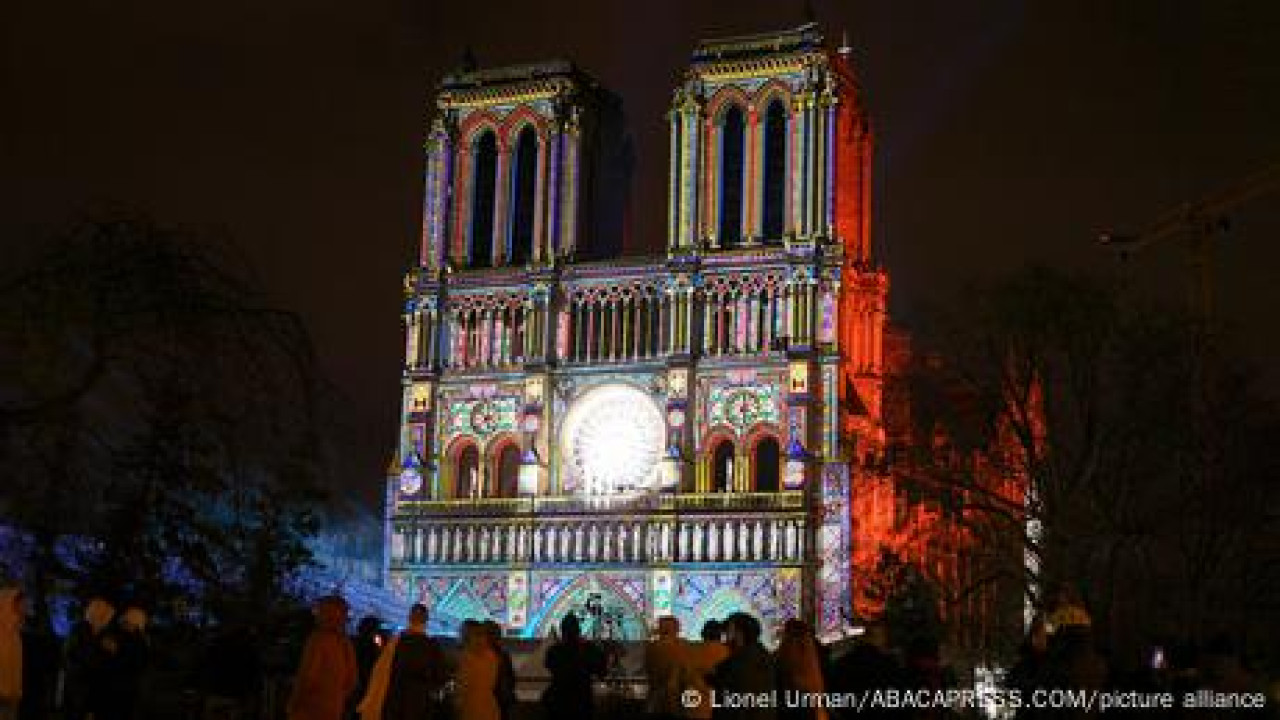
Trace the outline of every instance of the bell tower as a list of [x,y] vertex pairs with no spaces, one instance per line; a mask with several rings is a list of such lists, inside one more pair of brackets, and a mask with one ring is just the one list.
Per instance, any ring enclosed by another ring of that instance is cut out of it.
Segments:
[[620,151],[621,102],[566,60],[534,64],[454,73],[445,78],[437,95],[436,112],[427,139],[423,234],[420,265],[432,272],[446,263],[459,270],[553,264],[567,258],[614,254],[620,245],[622,206],[626,169],[613,157]]
[[698,45],[682,84],[676,89],[670,113],[669,251],[678,254],[695,247],[716,250],[794,243],[840,243],[856,261],[867,262],[870,136],[858,83],[849,66],[849,48],[827,49],[815,23],[786,32],[704,41]]

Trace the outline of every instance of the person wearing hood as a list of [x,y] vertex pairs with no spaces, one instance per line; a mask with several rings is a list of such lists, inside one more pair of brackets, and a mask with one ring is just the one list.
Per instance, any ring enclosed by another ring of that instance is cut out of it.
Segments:
[[64,684],[64,717],[68,720],[83,720],[97,708],[93,707],[104,692],[106,668],[110,660],[109,644],[110,638],[110,625],[116,614],[114,606],[103,598],[92,598],[87,605],[83,619],[74,626],[68,639],[66,653],[66,672]]
[[330,596],[317,601],[314,609],[315,626],[306,643],[287,706],[288,720],[342,720],[348,696],[354,691],[358,677],[354,648],[345,630],[349,606],[342,597]]
[[17,587],[0,588],[0,720],[15,720],[18,716],[18,709],[22,698],[23,682],[23,665],[22,626],[25,614],[25,598],[23,592]]
[[409,612],[407,629],[391,641],[379,657],[372,670],[365,695],[357,709],[360,717],[369,720],[422,720],[442,715],[440,700],[448,680],[448,670],[445,654],[439,643],[427,634],[428,610],[424,604],[414,604]]
[[139,696],[142,678],[149,657],[149,643],[146,636],[147,615],[139,607],[128,607],[116,623],[116,628],[103,640],[109,655],[104,671],[105,681],[103,695],[95,706],[95,720],[129,720],[134,717]]

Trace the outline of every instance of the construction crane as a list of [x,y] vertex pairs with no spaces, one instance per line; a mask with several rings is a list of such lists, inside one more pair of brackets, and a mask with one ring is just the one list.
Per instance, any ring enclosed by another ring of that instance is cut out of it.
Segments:
[[1194,300],[1206,329],[1213,314],[1214,290],[1212,256],[1214,240],[1230,229],[1228,212],[1254,199],[1280,188],[1280,162],[1269,166],[1231,187],[1191,203],[1187,203],[1166,213],[1141,233],[1134,235],[1103,233],[1098,236],[1098,243],[1115,249],[1122,261],[1154,244],[1181,237],[1189,241],[1192,266],[1196,276],[1197,296]]

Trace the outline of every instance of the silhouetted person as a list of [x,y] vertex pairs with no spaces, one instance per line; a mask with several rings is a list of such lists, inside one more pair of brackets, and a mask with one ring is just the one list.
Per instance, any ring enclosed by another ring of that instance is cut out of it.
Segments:
[[487,621],[483,623],[483,628],[493,650],[497,653],[499,662],[497,683],[495,689],[495,693],[498,703],[502,720],[509,720],[513,715],[517,703],[516,686],[517,680],[511,655],[503,645],[501,625],[494,621]]
[[206,652],[201,671],[201,681],[206,715],[210,717],[239,719],[253,717],[262,691],[263,663],[255,638],[248,625],[233,622],[219,631]]
[[25,597],[21,589],[16,587],[0,588],[0,720],[17,720],[24,689],[24,652],[22,634],[23,623],[25,618]]
[[[1109,680],[1107,664],[1101,655],[1095,650],[1092,632],[1090,626],[1077,624],[1058,627],[1050,642],[1049,687],[1088,691],[1100,691],[1106,689]],[[1086,717],[1085,709],[1063,711],[1055,717]]]
[[[902,684],[901,669],[888,650],[889,644],[887,628],[880,622],[867,627],[865,636],[851,649],[833,661],[829,687],[832,692],[860,694],[865,691],[880,691],[899,688]],[[861,714],[854,708],[841,708],[835,714],[839,719],[893,717],[891,711],[878,707],[866,707]]]
[[[721,699],[731,695],[739,697],[769,693],[776,689],[776,667],[773,657],[763,646],[760,641],[762,629],[758,620],[749,614],[738,612],[729,616],[725,622],[727,642],[730,652],[729,656],[717,666],[711,677],[712,687]],[[773,720],[776,716],[776,709],[770,703],[748,703],[748,707],[714,707],[712,717],[718,720]]]
[[679,635],[680,628],[678,620],[670,615],[659,618],[654,638],[646,645],[644,661],[645,672],[648,683],[647,710],[652,719],[670,720],[683,714],[681,693],[684,689],[686,669],[689,657],[688,644]]
[[604,654],[597,646],[584,640],[581,636],[581,626],[575,614],[569,612],[560,624],[561,638],[547,650],[544,663],[551,676],[550,682],[543,696],[543,702],[550,718],[580,718],[588,720],[594,716],[593,682],[604,675],[606,666]]
[[107,660],[103,671],[105,681],[100,700],[94,703],[94,720],[130,720],[135,717],[141,688],[142,679],[148,663],[150,652],[146,631],[146,614],[139,607],[129,607],[119,618],[115,626],[104,633],[103,645],[107,652]]
[[448,664],[440,644],[427,634],[428,612],[424,604],[415,604],[410,610],[407,628],[384,649],[371,673],[366,694],[359,707],[360,716],[369,720],[422,720],[441,716],[443,712],[442,701],[443,689],[448,680]]
[[340,720],[345,710],[347,697],[354,691],[357,680],[357,671],[353,647],[346,633],[348,606],[342,597],[330,596],[317,601],[314,609],[315,626],[306,642],[288,703],[287,712],[288,720]]
[[[903,672],[904,687],[913,690],[941,691],[955,683],[948,683],[947,673],[942,664],[939,643],[934,637],[921,636],[912,639],[906,648]],[[932,706],[915,710],[911,715],[915,718],[937,718],[945,716],[944,708]]]
[[354,697],[358,700],[363,697],[368,687],[370,675],[377,660],[382,650],[381,637],[381,621],[375,616],[364,616],[358,623],[357,630],[353,643],[356,660],[358,677],[357,688]]
[[52,716],[58,674],[60,667],[60,641],[47,621],[29,621],[24,625],[22,634],[23,654],[23,692],[19,712],[19,720],[46,720]]
[[685,679],[689,690],[693,691],[688,698],[699,701],[685,708],[684,716],[689,718],[708,719],[713,715],[710,700],[711,690],[710,677],[718,665],[729,656],[730,650],[723,640],[723,626],[719,621],[709,620],[703,624],[700,635],[701,641],[690,645],[688,649]]
[[[828,720],[828,711],[816,703],[826,688],[816,637],[807,623],[797,619],[790,619],[784,625],[782,635],[775,657],[777,668],[780,706],[778,712],[779,719],[792,720]],[[811,705],[790,707],[786,701],[786,695],[788,691],[806,696],[815,702]]]
[[83,720],[89,713],[97,711],[106,690],[106,670],[110,657],[107,647],[110,636],[110,625],[115,616],[116,610],[112,604],[101,598],[92,598],[87,605],[83,619],[73,627],[67,642],[64,685],[64,717],[68,720]]
[[1010,670],[1006,678],[1006,684],[1010,689],[1019,690],[1024,705],[1016,711],[1016,718],[1022,719],[1039,717],[1039,713],[1029,705],[1034,692],[1038,689],[1047,687],[1049,668],[1049,637],[1043,618],[1036,618],[1031,624],[1027,635],[1019,649],[1018,659]]
[[470,720],[500,720],[501,714],[497,698],[500,661],[498,654],[494,651],[488,634],[480,623],[468,619],[463,625],[461,637],[462,649],[459,656],[454,699],[455,717]]

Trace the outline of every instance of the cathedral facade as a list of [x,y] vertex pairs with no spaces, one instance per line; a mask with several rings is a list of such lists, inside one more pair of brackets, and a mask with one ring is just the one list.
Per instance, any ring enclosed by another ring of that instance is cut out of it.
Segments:
[[688,631],[740,609],[762,618],[768,634],[790,617],[806,618],[827,638],[840,634],[852,614],[852,473],[885,442],[881,410],[887,281],[869,246],[871,134],[847,47],[831,47],[812,25],[776,33],[699,43],[670,108],[670,176],[665,251],[651,256],[620,256],[626,178],[618,100],[574,66],[560,62],[455,73],[442,83],[427,144],[424,219],[419,262],[406,278],[403,428],[388,481],[388,582],[403,598],[428,605],[436,629],[451,632],[466,618],[495,619],[514,637],[543,637],[569,611],[585,620],[587,635],[642,640],[657,616],[676,615]]

